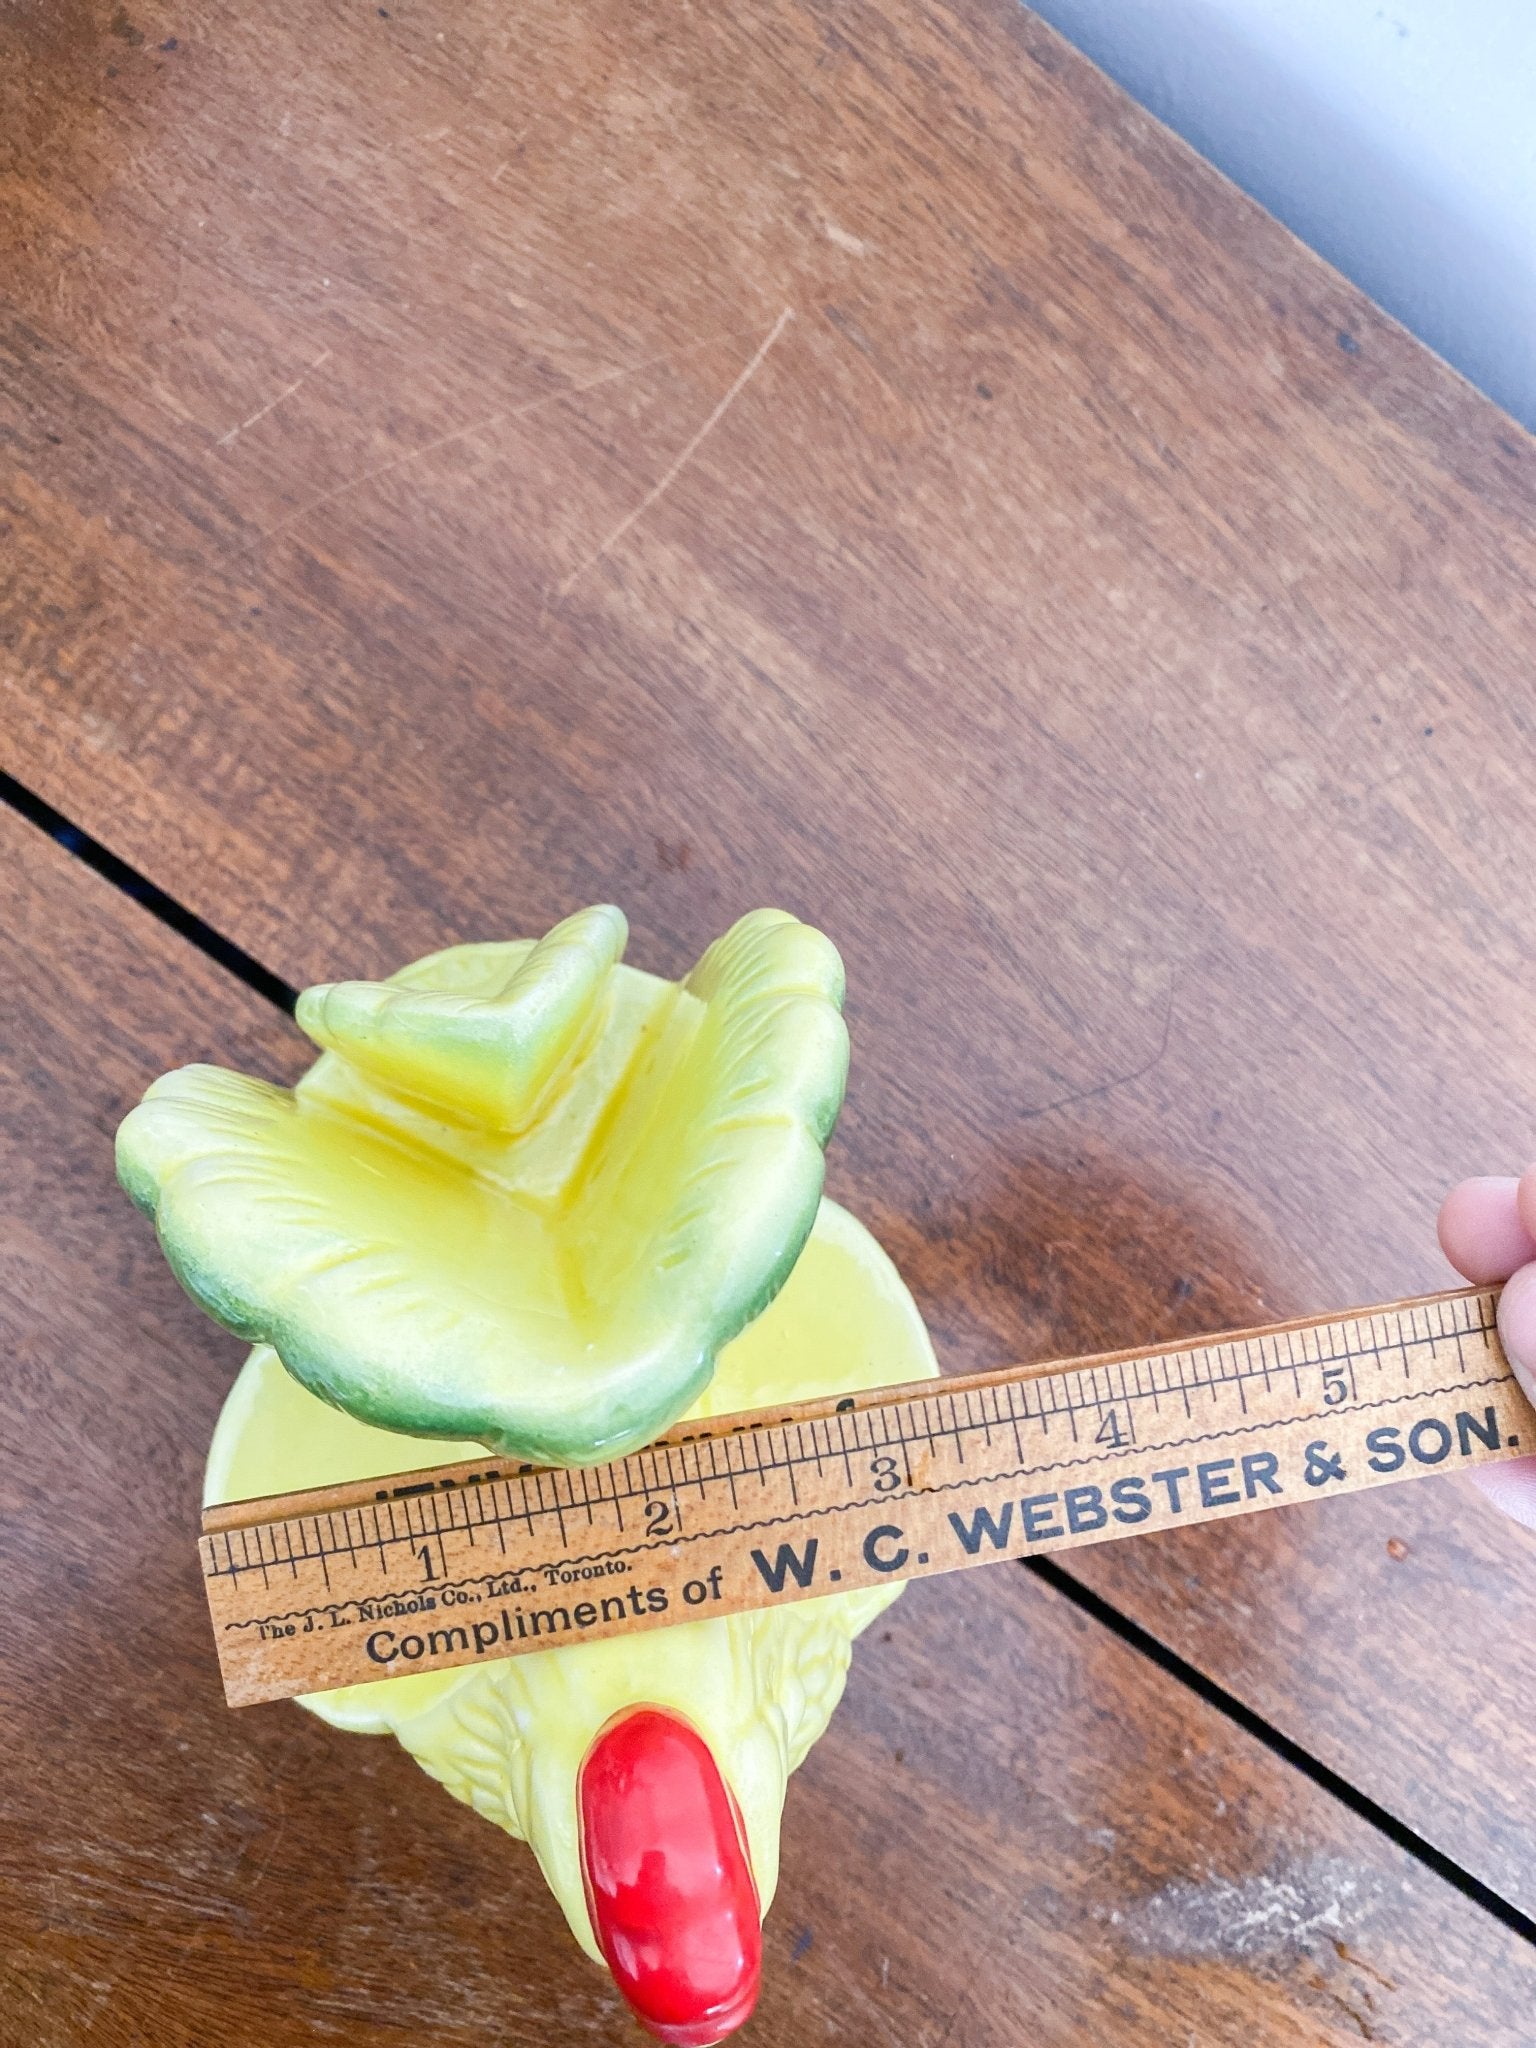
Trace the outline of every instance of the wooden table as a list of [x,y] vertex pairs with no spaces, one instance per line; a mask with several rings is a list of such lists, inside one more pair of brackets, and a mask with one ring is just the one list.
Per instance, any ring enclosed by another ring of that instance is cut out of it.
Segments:
[[[240,1349],[192,1311],[109,1176],[112,1128],[154,1074],[199,1057],[290,1077],[304,1059],[283,992],[471,937],[529,934],[591,899],[627,907],[635,961],[674,973],[740,909],[780,901],[828,928],[848,959],[856,1068],[831,1180],[900,1259],[951,1370],[1168,1336],[1443,1284],[1432,1211],[1453,1177],[1525,1164],[1536,1128],[1531,1008],[1536,459],[1532,443],[1009,0],[349,4],[24,0],[0,18],[4,459],[5,1008],[4,1770],[0,1774],[0,2039],[15,2046],[636,2041],[607,1982],[579,1960],[526,1854],[437,1791],[394,1745],[339,1737],[288,1708],[222,1709],[190,1546],[202,1449]],[[945,2048],[1527,2043],[1536,1921],[1536,1547],[1461,1482],[1446,1480],[919,1587],[859,1651],[846,1704],[792,1787],[756,2042]],[[142,1625],[151,1598],[179,1617],[170,1639]]]

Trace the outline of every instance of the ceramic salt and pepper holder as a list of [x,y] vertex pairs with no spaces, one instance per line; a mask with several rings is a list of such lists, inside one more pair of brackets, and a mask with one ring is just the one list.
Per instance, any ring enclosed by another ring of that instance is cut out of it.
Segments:
[[[118,1132],[118,1172],[190,1295],[253,1348],[224,1406],[207,1460],[206,1501],[246,1498],[415,1468],[426,1436],[449,1458],[491,1451],[545,1464],[600,1463],[646,1443],[675,1422],[924,1377],[938,1368],[901,1276],[857,1220],[822,1196],[824,1154],[847,1078],[842,963],[823,935],[777,910],[744,916],[675,984],[620,963],[628,931],[621,913],[603,905],[570,917],[541,940],[459,946],[407,966],[384,984],[342,983],[306,991],[296,1017],[322,1055],[291,1091],[213,1066],[185,1067],[157,1081]],[[774,1894],[785,1781],[824,1729],[841,1693],[854,1637],[900,1593],[899,1584],[530,1653],[497,1663],[382,1679],[301,1702],[340,1730],[392,1733],[450,1792],[531,1846],[575,1936],[657,2039],[686,2048],[719,2041],[746,2021],[758,1996],[762,1918]]]

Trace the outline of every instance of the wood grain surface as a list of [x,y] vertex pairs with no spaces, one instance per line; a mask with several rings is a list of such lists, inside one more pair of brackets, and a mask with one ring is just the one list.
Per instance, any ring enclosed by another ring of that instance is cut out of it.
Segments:
[[[1522,1041],[1536,913],[1530,866],[1536,565],[1534,445],[1008,0],[656,7],[461,4],[169,8],[35,0],[0,15],[0,286],[4,299],[0,730],[10,771],[291,983],[382,970],[437,944],[538,930],[583,901],[622,902],[639,964],[675,973],[742,908],[777,901],[826,926],[847,956],[856,1063],[832,1183],[898,1256],[952,1370],[1149,1340],[1445,1285],[1431,1215],[1451,1178],[1525,1164],[1536,1127],[1536,1077]],[[1531,1541],[1453,1482],[1097,1551],[1071,1569],[1467,1868],[1536,1911],[1536,1558]],[[156,1032],[116,1069],[124,1102],[158,1066],[208,1053],[237,1064],[271,1026],[172,952]],[[123,1327],[123,1289],[207,1352],[141,1242],[94,1312]],[[1314,2039],[1282,1999],[1242,2039]],[[1011,1592],[1033,1631],[1072,1628],[1026,1580]],[[854,1735],[836,1734],[810,1767],[829,1799]],[[118,991],[97,985],[96,1028],[124,1032]],[[950,1611],[928,1588],[902,1618]],[[212,1392],[181,1451],[194,1462]]]
[[[371,2048],[397,2043],[639,2042],[605,1976],[580,1958],[526,1851],[449,1799],[391,1741],[339,1735],[286,1705],[231,1714],[221,1700],[195,1561],[201,1455],[239,1348],[190,1307],[110,1176],[111,1132],[147,1076],[181,1056],[228,1057],[282,1079],[304,1058],[292,1027],[29,827],[0,812],[0,858],[11,881],[0,977],[0,1108],[6,1152],[0,1340],[6,1358],[4,1772],[0,1777],[0,2040],[9,2048],[224,2048],[334,2040]],[[943,1589],[920,1585],[859,1650],[847,1702],[791,1789],[756,2043],[878,2043],[1167,2048],[1168,2042],[1313,2048],[1372,2042],[1517,2047],[1528,2031],[1511,1993],[1528,1964],[1526,1944],[1039,1582],[1008,1565]]]

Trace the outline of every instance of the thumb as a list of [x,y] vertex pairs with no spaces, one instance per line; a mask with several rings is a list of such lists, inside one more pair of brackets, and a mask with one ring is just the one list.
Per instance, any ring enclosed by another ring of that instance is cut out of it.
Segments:
[[[1528,1400],[1536,1406],[1536,1261],[1520,1267],[1505,1284],[1499,1303],[1498,1322],[1501,1344]],[[1467,1475],[1496,1506],[1527,1527],[1536,1530],[1536,1455],[1476,1468]]]
[[1518,1269],[1506,1283],[1499,1301],[1498,1320],[1500,1338],[1509,1361],[1528,1398],[1536,1405],[1536,1261]]

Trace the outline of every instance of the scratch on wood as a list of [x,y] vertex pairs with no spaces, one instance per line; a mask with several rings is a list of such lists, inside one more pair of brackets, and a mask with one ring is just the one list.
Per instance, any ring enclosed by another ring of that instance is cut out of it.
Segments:
[[1379,1916],[1387,1892],[1384,1879],[1341,1856],[1314,1853],[1291,1865],[1235,1879],[1172,1880],[1154,1894],[1108,1916],[1121,1929],[1121,1939],[1140,1952],[1174,1960],[1252,1964],[1258,1958],[1317,1951],[1340,1942]]
[[1032,1120],[1100,1097],[1146,1077],[1160,1064],[1167,1052],[1170,1040],[1174,1001],[1174,981],[1170,977],[1160,1042],[1155,1052],[1139,1066],[1088,1088],[1073,1092],[1057,1100],[1021,1112],[1021,1120]]
[[330,357],[332,352],[328,347],[288,386],[253,414],[221,436],[215,445],[221,447],[226,446],[273,411],[296,392]]
[[281,1844],[286,1830],[287,1815],[285,1811],[280,1817],[278,1825],[267,1848],[266,1852],[250,1881],[249,1888],[252,1892],[258,1889],[270,1870]]
[[823,306],[821,316],[838,339],[854,350],[863,366],[889,396],[909,414],[916,410],[911,400],[882,373],[875,358],[875,347],[854,321],[837,306]]
[[[740,329],[722,330],[631,364],[615,367],[577,384],[546,393],[519,406],[471,422],[386,461],[301,504],[275,524],[218,557],[210,568],[224,573],[238,568],[270,542],[317,510],[458,440],[475,438],[501,424],[578,397],[601,385],[671,364],[699,351],[744,338]],[[180,599],[161,604],[138,632],[140,648]],[[547,616],[549,599],[547,585],[540,618]]]
[[79,2032],[78,2038],[82,2041],[89,2039],[96,2029],[96,2025],[116,1986],[116,1979],[109,1978],[104,1980],[91,1980],[90,1988],[96,1995],[91,2005],[80,2017],[78,2022]]
[[851,233],[829,218],[824,218],[823,223],[823,230],[826,236],[834,245],[848,253],[860,256],[866,255],[869,251],[869,244],[861,238]]
[[316,511],[373,482],[454,443],[478,437],[506,423],[578,397],[605,384],[671,363],[679,358],[736,337],[730,333],[720,333],[635,363],[610,369],[591,378],[460,426],[355,476],[309,500],[264,531],[231,559],[238,561]]
[[498,184],[505,173],[511,166],[516,156],[521,153],[524,144],[537,122],[530,121],[512,137],[508,146],[510,152],[491,176],[490,184]]
[[564,601],[580,578],[616,547],[640,519],[659,501],[751,380],[794,315],[791,308],[785,307],[756,351],[707,418],[658,481],[602,541],[594,552],[578,565],[558,587],[558,599]]
[[946,2048],[952,2037],[959,2021],[972,2005],[972,1994],[967,1992],[952,2013],[936,2043],[934,2048]]

